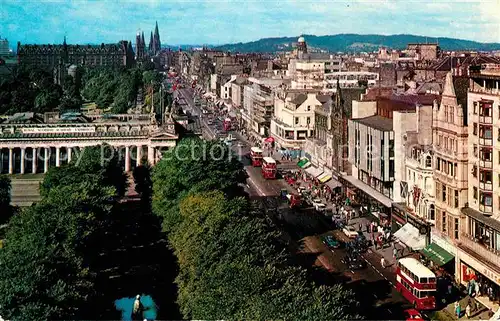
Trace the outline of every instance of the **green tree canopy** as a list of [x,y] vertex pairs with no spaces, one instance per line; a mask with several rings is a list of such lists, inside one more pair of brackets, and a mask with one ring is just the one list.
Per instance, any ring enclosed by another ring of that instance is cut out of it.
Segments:
[[178,146],[164,155],[153,171],[153,211],[163,219],[163,228],[169,232],[169,241],[179,262],[179,274],[176,279],[178,287],[178,304],[185,319],[296,319],[319,320],[346,319],[357,317],[355,300],[352,293],[339,286],[319,286],[311,281],[306,270],[296,263],[281,232],[269,224],[265,213],[240,196],[238,184],[246,179],[241,163],[232,157],[229,150],[215,141],[209,142],[196,139],[187,139],[180,142]]
[[77,167],[73,164],[54,169],[43,183],[42,201],[36,205],[26,209],[11,219],[4,246],[0,253],[0,316],[13,320],[81,319],[88,317],[89,311],[84,306],[94,294],[94,285],[95,275],[91,263],[96,254],[93,246],[102,232],[101,227],[106,226],[113,204],[113,200],[117,193],[113,184],[104,184],[110,180],[105,174],[109,171],[103,166],[81,178],[82,172],[76,172]]

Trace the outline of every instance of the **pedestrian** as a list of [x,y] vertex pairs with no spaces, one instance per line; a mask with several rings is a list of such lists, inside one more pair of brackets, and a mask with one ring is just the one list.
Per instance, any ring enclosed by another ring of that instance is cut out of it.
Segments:
[[381,261],[381,266],[384,270],[386,268],[385,259],[386,258],[382,257],[380,263]]
[[470,299],[466,307],[465,312],[467,319],[470,319],[471,315],[471,302]]
[[448,296],[451,296],[452,294],[452,287],[453,289],[451,282],[451,280],[447,287],[448,292]]
[[396,247],[394,247],[393,250],[393,257],[396,261],[398,258],[398,251]]
[[455,308],[455,313],[458,319],[459,317],[460,319],[461,313],[461,307],[458,301],[456,301],[454,306]]
[[358,226],[359,226],[359,231],[362,232],[362,225],[360,222]]

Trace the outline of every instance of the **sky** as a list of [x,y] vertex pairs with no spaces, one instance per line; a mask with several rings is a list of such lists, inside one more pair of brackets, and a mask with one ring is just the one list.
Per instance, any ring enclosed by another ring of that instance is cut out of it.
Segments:
[[296,36],[304,34],[326,35],[344,33],[375,34],[413,34],[434,37],[450,37],[485,42],[500,42],[500,0],[468,1],[446,0],[321,0],[315,1],[301,0],[113,0],[38,1],[34,0],[0,0],[0,37],[8,39],[12,48],[19,40],[23,43],[62,43],[64,36],[70,44],[103,43],[115,43],[121,40],[134,40],[138,30],[144,31],[147,43],[157,20],[162,44],[210,44],[217,45],[229,43],[252,41],[267,37]]

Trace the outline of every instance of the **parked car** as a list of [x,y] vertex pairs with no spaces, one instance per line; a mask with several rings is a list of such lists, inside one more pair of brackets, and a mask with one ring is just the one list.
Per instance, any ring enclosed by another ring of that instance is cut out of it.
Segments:
[[342,231],[347,237],[352,238],[357,238],[359,235],[357,230],[352,226],[345,226]]
[[340,248],[341,244],[338,240],[337,240],[331,235],[327,235],[322,237],[322,242],[331,250]]

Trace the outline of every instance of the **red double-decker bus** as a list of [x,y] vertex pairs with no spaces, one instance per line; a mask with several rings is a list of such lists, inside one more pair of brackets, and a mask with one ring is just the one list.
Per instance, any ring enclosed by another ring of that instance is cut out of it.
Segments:
[[431,310],[436,308],[436,302],[435,298],[436,292],[436,278],[435,274],[415,258],[403,258],[398,261],[396,275],[396,288],[398,292],[402,293],[405,298],[413,304],[416,309],[425,310]]
[[263,152],[260,148],[256,147],[252,147],[250,153],[250,157],[252,161],[252,166],[257,167],[261,166],[262,164]]
[[262,170],[263,177],[266,179],[275,179],[276,177],[277,168],[277,164],[275,160],[273,158],[269,157],[263,157]]

